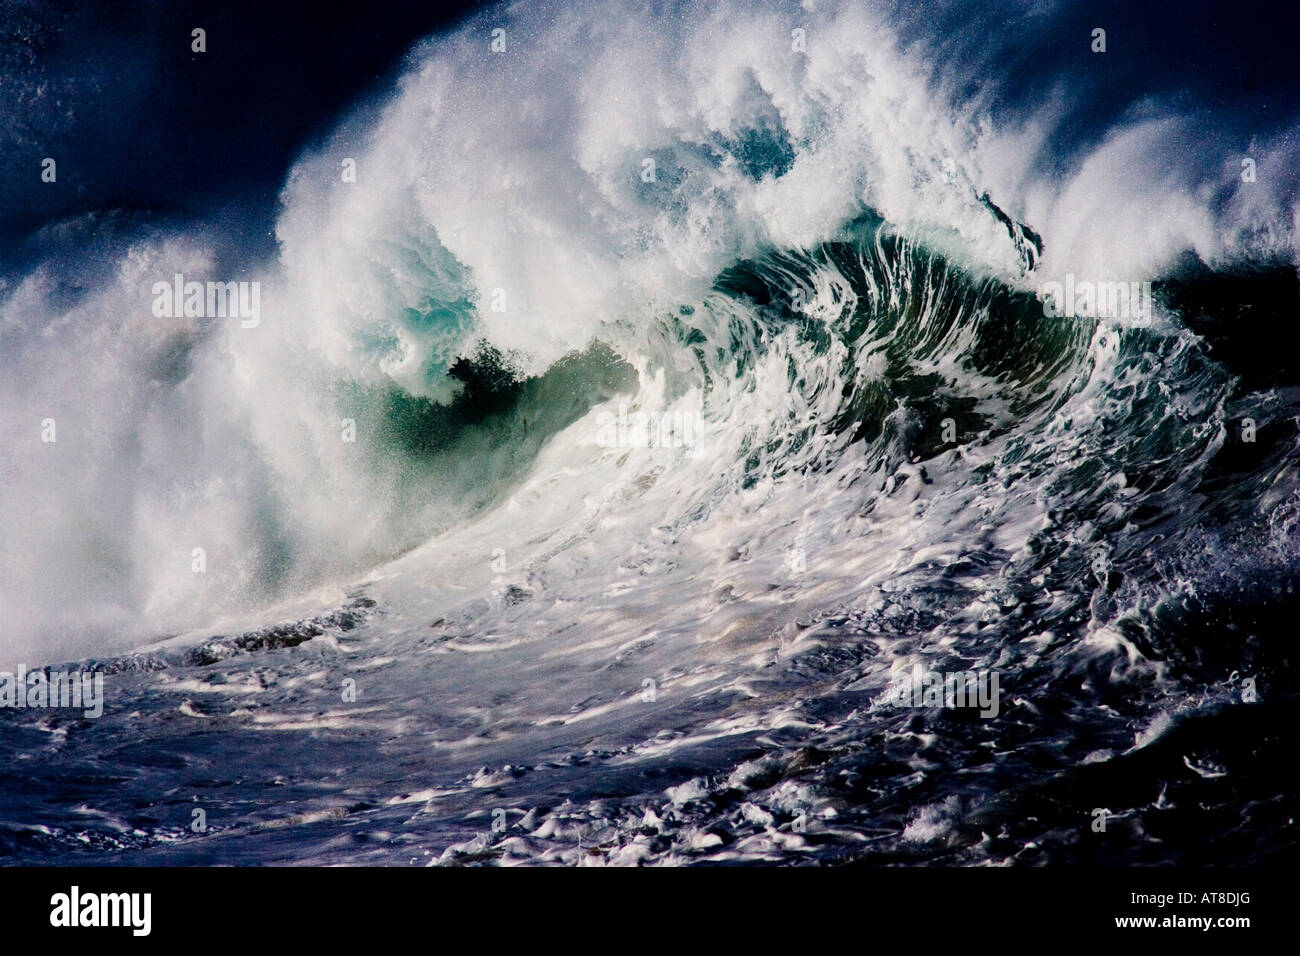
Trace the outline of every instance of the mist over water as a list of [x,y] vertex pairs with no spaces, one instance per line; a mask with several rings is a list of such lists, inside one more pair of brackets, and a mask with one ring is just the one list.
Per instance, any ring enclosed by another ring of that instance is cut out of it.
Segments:
[[[45,226],[34,259],[0,286],[0,438],[3,442],[0,659],[32,666],[85,659],[110,669],[105,714],[84,730],[70,716],[16,716],[5,746],[62,763],[37,789],[76,796],[110,741],[148,738],[159,760],[110,755],[124,792],[91,827],[71,812],[35,831],[20,798],[0,809],[7,854],[104,862],[1168,862],[1221,852],[1242,863],[1293,849],[1295,799],[1274,769],[1291,747],[1280,723],[1296,689],[1292,650],[1300,383],[1289,369],[1296,307],[1300,98],[1263,57],[1252,80],[1272,91],[1267,110],[1233,87],[1133,69],[1131,15],[1115,14],[1101,53],[1076,6],[1004,7],[1007,25],[993,30],[981,5],[947,5],[931,25],[893,4],[649,4],[597,2],[490,8],[413,48],[392,91],[347,113],[286,172],[269,253],[232,257],[220,223],[156,222],[124,210],[91,212]],[[153,287],[178,275],[197,282],[258,282],[260,319],[155,314]],[[1067,282],[1147,284],[1147,315],[1051,314],[1041,290]],[[994,715],[927,704],[915,674],[997,675]],[[632,420],[691,422],[685,442],[601,429]],[[195,796],[217,824],[197,839],[178,801]],[[1115,817],[1111,841],[1086,841],[1095,808]],[[258,792],[270,779],[290,788],[274,802]]]

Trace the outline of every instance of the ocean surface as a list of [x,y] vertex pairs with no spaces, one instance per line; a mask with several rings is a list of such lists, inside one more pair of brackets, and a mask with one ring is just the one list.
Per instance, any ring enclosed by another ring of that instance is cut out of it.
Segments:
[[[284,166],[241,168],[208,192],[199,173],[128,177],[172,135],[105,146],[106,172],[63,207],[43,206],[40,129],[104,85],[49,82],[19,54],[40,47],[49,16],[14,5],[3,60],[18,97],[4,128],[27,150],[0,290],[0,668],[103,674],[103,709],[0,706],[0,863],[117,865],[1248,864],[1295,859],[1300,527],[1300,80],[1286,54],[1287,16],[1209,7],[987,3],[573,2],[487,6],[436,29],[282,143]],[[186,283],[256,283],[257,314],[185,314]],[[992,707],[926,698],[927,675],[973,674],[998,683]],[[235,151],[259,142],[240,122],[244,95],[219,89],[228,109],[191,116]],[[157,184],[203,201],[162,210]]]

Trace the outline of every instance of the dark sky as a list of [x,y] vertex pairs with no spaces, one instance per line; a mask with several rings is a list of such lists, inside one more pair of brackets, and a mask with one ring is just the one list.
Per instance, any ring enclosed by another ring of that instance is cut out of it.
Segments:
[[[275,217],[275,200],[288,168],[303,146],[329,133],[346,108],[384,91],[398,74],[405,53],[421,38],[457,22],[483,4],[465,0],[399,3],[368,0],[340,4],[291,0],[141,0],[131,3],[77,0],[0,0],[0,269],[11,269],[39,251],[27,237],[42,225],[91,210],[120,208],[157,216],[221,221],[256,252],[266,252]],[[57,159],[57,183],[41,183],[41,160],[47,156]],[[207,53],[191,52],[191,30],[206,29]]]
[[[1266,0],[1248,5],[1235,0],[1014,0],[979,2],[968,0],[885,0],[894,12],[892,20],[904,46],[913,41],[942,50],[934,59],[935,73],[971,93],[977,88],[985,95],[995,121],[1012,120],[1058,93],[1064,109],[1044,160],[1067,165],[1127,117],[1155,101],[1165,111],[1199,115],[1228,141],[1224,149],[1243,148],[1253,136],[1267,137],[1295,127],[1300,117],[1300,0]],[[1093,29],[1105,29],[1106,51],[1102,56],[1091,51]]]

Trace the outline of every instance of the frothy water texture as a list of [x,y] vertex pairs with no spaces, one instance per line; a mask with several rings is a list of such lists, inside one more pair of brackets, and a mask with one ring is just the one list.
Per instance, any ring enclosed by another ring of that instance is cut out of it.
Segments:
[[[337,134],[296,162],[283,188],[278,257],[236,275],[223,273],[210,228],[134,229],[109,212],[50,227],[49,256],[0,290],[3,565],[3,666],[80,661],[107,670],[105,714],[6,709],[0,847],[10,860],[111,863],[498,863],[1258,861],[1296,850],[1296,799],[1282,769],[1294,758],[1296,521],[1300,518],[1300,380],[1294,372],[1300,123],[1234,139],[1219,116],[1157,95],[1070,140],[1067,127],[1088,106],[1060,70],[1026,106],[889,5],[601,2],[502,6],[419,45],[392,95],[341,120]],[[152,286],[179,274],[196,281],[259,281],[261,322],[154,316]],[[1040,289],[1068,281],[1152,283],[1152,314],[1141,319],[1046,315]],[[998,712],[898,704],[916,669],[998,675]],[[637,422],[691,422],[686,441],[658,441]],[[58,441],[37,444],[43,419],[55,422]]]

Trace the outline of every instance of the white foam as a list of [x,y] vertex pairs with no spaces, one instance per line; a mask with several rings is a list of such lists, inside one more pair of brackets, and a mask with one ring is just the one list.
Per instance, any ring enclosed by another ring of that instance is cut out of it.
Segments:
[[[1004,228],[976,198],[983,191],[1044,234],[1043,282],[1069,272],[1141,279],[1189,248],[1210,259],[1294,245],[1300,208],[1281,199],[1268,173],[1288,155],[1284,141],[1263,145],[1258,190],[1238,183],[1219,207],[1202,169],[1174,161],[1205,139],[1180,115],[1129,122],[1060,175],[1035,172],[1053,106],[1009,128],[991,129],[974,101],[957,102],[917,50],[901,51],[884,19],[859,5],[695,3],[662,14],[654,4],[605,0],[498,8],[419,48],[393,97],[295,165],[284,187],[280,259],[263,269],[263,320],[257,329],[153,318],[148,287],[176,273],[221,280],[202,235],[156,237],[105,262],[80,300],[61,305],[58,261],[39,267],[0,298],[4,467],[3,651],[34,663],[201,627],[222,614],[242,615],[326,581],[344,582],[427,540],[425,581],[489,580],[483,541],[575,581],[636,555],[692,566],[708,582],[726,572],[718,545],[761,539],[773,546],[761,574],[780,576],[780,554],[809,541],[835,569],[801,581],[811,599],[835,577],[846,595],[908,567],[917,528],[955,543],[973,519],[916,497],[883,502],[873,519],[822,505],[863,468],[806,478],[798,493],[771,468],[742,487],[744,456],[775,438],[804,435],[803,462],[823,457],[838,440],[815,429],[836,407],[843,347],[818,355],[787,333],[773,337],[742,381],[715,380],[711,393],[656,377],[657,369],[694,365],[693,353],[663,339],[661,319],[685,303],[716,344],[755,324],[739,304],[708,300],[713,276],[742,256],[823,241],[868,206],[974,269],[1019,282],[1019,257]],[[468,539],[460,526],[476,493],[504,479],[491,459],[467,482],[338,437],[349,408],[338,385],[395,386],[445,402],[452,394],[442,370],[480,336],[539,371],[596,336],[614,344],[641,373],[640,408],[702,415],[708,427],[689,457],[660,449],[612,453],[592,440],[593,412],[550,443],[523,486]],[[794,149],[788,171],[755,179],[720,149],[751,132],[780,128]],[[828,270],[812,293],[809,315],[830,323],[842,308]],[[1033,520],[1021,514],[1004,544],[1022,542]],[[58,443],[38,442],[44,417],[58,421]],[[491,53],[491,28],[505,27],[508,52]],[[871,528],[872,547],[854,550],[843,543]],[[789,364],[803,369],[808,387],[790,389]],[[207,572],[190,570],[195,547],[207,551]],[[341,179],[342,159],[356,159],[356,183]],[[791,30],[805,30],[806,52],[791,50]],[[656,160],[656,182],[642,181],[643,159]],[[166,371],[188,349],[188,375]],[[686,514],[712,521],[687,533]]]

